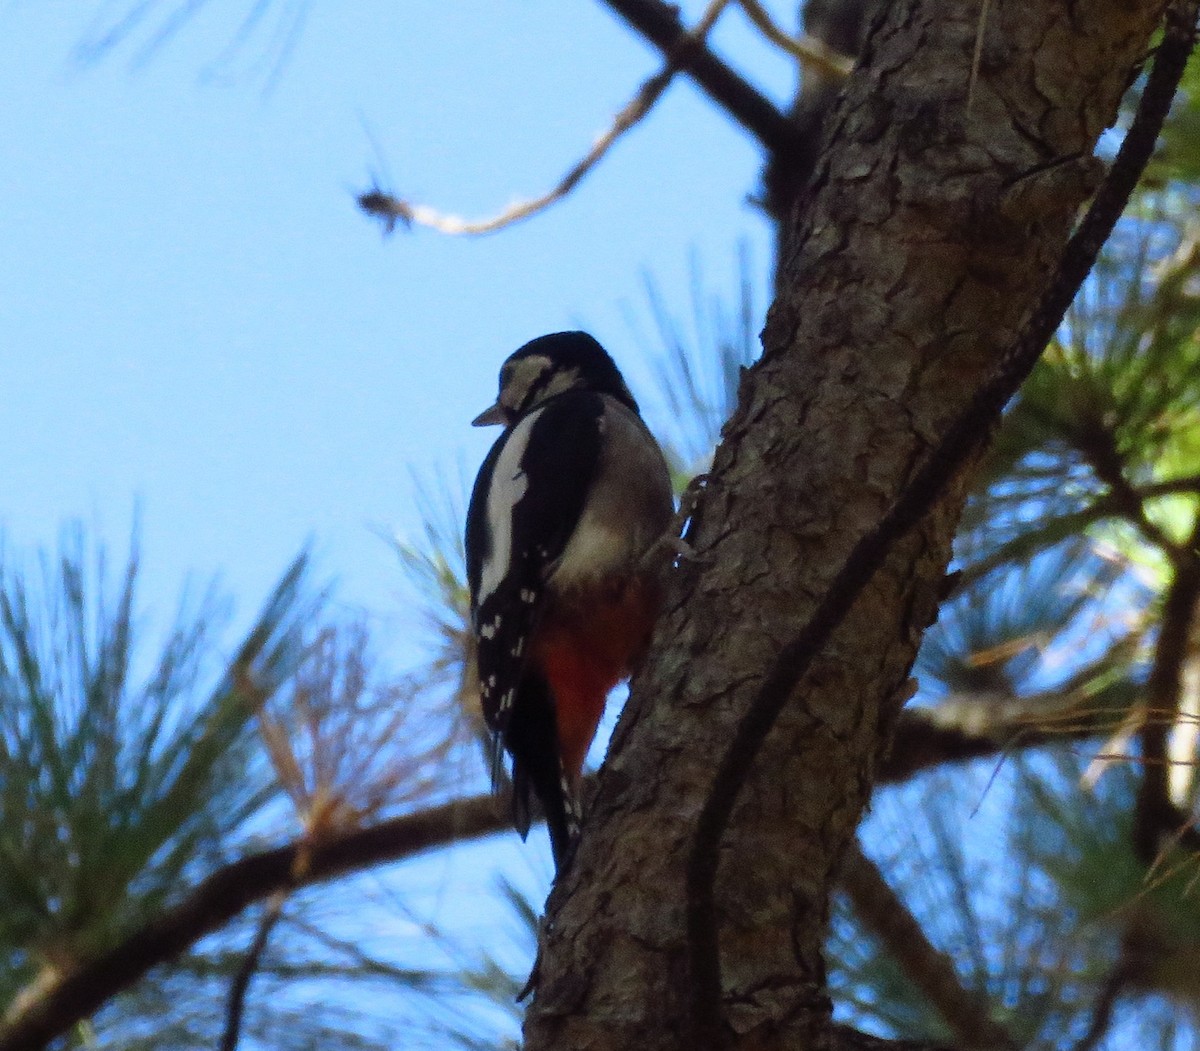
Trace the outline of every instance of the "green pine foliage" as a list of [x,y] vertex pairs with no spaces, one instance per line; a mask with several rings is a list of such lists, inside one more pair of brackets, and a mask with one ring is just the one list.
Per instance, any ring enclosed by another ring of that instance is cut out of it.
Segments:
[[[971,498],[958,542],[959,587],[920,651],[918,704],[975,714],[980,724],[1022,712],[1063,733],[1063,744],[1023,750],[1018,725],[1008,753],[879,793],[863,834],[890,880],[935,945],[954,959],[963,987],[977,992],[1021,1047],[1039,1048],[1135,1047],[1173,1049],[1200,1047],[1200,991],[1195,965],[1200,904],[1200,865],[1193,854],[1169,842],[1149,866],[1132,850],[1134,800],[1140,776],[1136,740],[1166,592],[1189,548],[1200,511],[1200,270],[1193,190],[1176,186],[1144,198],[1124,222],[1053,343],[1007,415]],[[890,1035],[949,1040],[941,1016],[843,901],[835,911],[830,946],[833,985],[844,1017]],[[1194,801],[1194,715],[1150,712],[1184,742],[1172,763]],[[1071,745],[1078,727],[1098,718],[1110,728]],[[1196,689],[1184,668],[1184,708]],[[1110,1016],[1097,1020],[1098,1006],[1112,993]]]
[[111,947],[173,903],[198,878],[235,853],[276,790],[257,740],[254,719],[261,703],[295,672],[301,653],[301,628],[313,605],[304,596],[305,557],[290,566],[231,659],[224,657],[217,630],[220,608],[211,590],[195,605],[185,600],[173,629],[154,653],[140,639],[136,592],[138,565],[137,547],[113,582],[103,551],[90,552],[81,529],[71,529],[55,554],[44,554],[27,567],[8,552],[0,567],[0,960],[0,1001],[16,1005],[88,958]]

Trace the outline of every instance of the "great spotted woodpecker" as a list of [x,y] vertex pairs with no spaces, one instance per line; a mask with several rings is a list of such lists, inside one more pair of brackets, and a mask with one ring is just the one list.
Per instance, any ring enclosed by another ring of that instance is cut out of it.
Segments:
[[557,870],[561,871],[571,854],[579,832],[581,768],[611,689],[631,672],[646,647],[661,602],[657,573],[645,558],[664,534],[672,514],[672,492],[666,463],[615,363],[595,339],[582,332],[561,332],[534,339],[513,353],[500,368],[498,401],[473,421],[474,426],[501,424],[505,429],[483,462],[472,493],[466,528],[466,557],[483,713],[494,739],[493,778],[498,774],[504,750],[512,756],[513,822],[524,838],[531,823],[531,792],[546,815]]

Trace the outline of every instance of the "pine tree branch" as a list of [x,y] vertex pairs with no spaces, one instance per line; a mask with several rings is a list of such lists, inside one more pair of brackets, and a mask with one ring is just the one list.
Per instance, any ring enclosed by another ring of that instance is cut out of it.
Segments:
[[1153,662],[1145,690],[1144,712],[1139,736],[1143,769],[1134,810],[1133,842],[1139,857],[1148,864],[1153,862],[1160,850],[1164,836],[1182,834],[1191,846],[1198,846],[1196,832],[1186,827],[1186,818],[1171,799],[1169,781],[1169,733],[1178,716],[1186,661],[1189,656],[1200,599],[1200,518],[1198,514],[1189,539],[1174,561],[1174,575],[1166,595]]
[[[690,76],[712,100],[758,140],[769,153],[787,155],[794,153],[800,146],[797,134],[788,118],[756,88],[734,71],[706,47],[690,48],[679,60],[679,68]],[[676,6],[658,0],[602,0],[630,26],[668,57],[674,54],[687,33]]]
[[843,860],[840,885],[849,898],[858,918],[880,941],[908,978],[933,1006],[964,1050],[1007,1049],[1011,1051],[1018,1046],[1013,1038],[990,1016],[985,999],[977,993],[964,987],[950,957],[931,944],[917,919],[888,883],[876,864],[863,853],[858,843],[852,842]]
[[1139,498],[1143,501],[1167,495],[1182,493],[1195,493],[1200,492],[1200,475],[1193,474],[1149,484],[1139,487],[1135,490]]
[[[507,828],[508,818],[491,794],[445,804],[311,844],[307,839],[287,846],[246,857],[215,872],[175,906],[108,951],[68,973],[36,999],[29,1002],[0,1025],[0,1051],[37,1051],[97,1010],[105,1002],[146,975],[151,968],[169,961],[205,935],[221,928],[253,902],[290,887],[322,882],[377,863],[402,859],[458,839],[468,839]],[[297,858],[306,850],[312,853],[301,882],[295,880]]]
[[703,41],[730,0],[713,0],[694,29],[682,30],[662,70],[645,81],[632,99],[615,117],[606,131],[596,138],[588,152],[576,162],[552,189],[533,199],[518,201],[493,217],[472,221],[397,197],[376,187],[357,196],[357,204],[366,214],[382,220],[386,233],[391,233],[397,224],[425,226],[447,235],[477,236],[492,233],[536,215],[565,198],[604,157],[616,142],[647,115],[694,51],[703,49]]
[[1025,561],[1065,537],[1077,536],[1090,526],[1106,519],[1124,517],[1127,505],[1123,506],[1130,494],[1136,504],[1143,508],[1147,501],[1175,494],[1200,493],[1200,475],[1187,475],[1131,488],[1123,498],[1110,492],[1100,496],[1089,506],[1035,523],[1032,528],[1010,539],[961,570],[955,581],[954,593],[959,594],[993,571],[1011,563]]
[[236,1051],[239,1042],[246,998],[250,983],[260,963],[271,933],[281,918],[287,892],[281,890],[274,893],[269,900],[257,926],[254,938],[231,982],[226,1011],[226,1022],[220,1047],[221,1051]]
[[961,569],[953,582],[952,596],[957,596],[967,591],[985,577],[999,569],[1012,565],[1028,563],[1034,556],[1070,538],[1080,537],[1090,526],[1109,518],[1118,517],[1120,513],[1106,495],[1088,507],[1031,523],[1029,528],[997,546]]
[[1073,1046],[1069,1051],[1094,1051],[1110,1028],[1118,999],[1129,983],[1131,973],[1123,957],[1117,963],[1106,979],[1092,1007],[1091,1019],[1085,1033]]
[[[401,860],[421,852],[507,830],[510,824],[506,810],[491,793],[469,797],[323,840],[318,850],[305,837],[289,845],[243,858],[209,876],[175,906],[107,952],[67,975],[49,982],[25,999],[0,1026],[0,1051],[30,1051],[41,1048],[145,976],[152,968],[169,962],[206,935],[220,929],[250,905],[278,893],[329,880],[382,863]],[[891,752],[880,761],[878,783],[897,783],[941,764],[968,761],[1065,741],[1089,739],[1109,733],[1117,716],[1110,713],[1078,711],[1068,702],[1051,705],[1042,699],[999,706],[980,700],[900,713]],[[311,850],[308,869],[296,862]]]
[[1106,737],[1116,732],[1128,715],[1128,708],[1120,705],[1098,706],[1093,703],[1093,683],[1109,669],[1131,657],[1140,640],[1136,634],[1120,639],[1107,652],[1054,690],[1017,698],[973,697],[948,698],[929,709],[906,709],[898,716],[890,750],[879,765],[877,784],[899,783],[935,766],[1003,755],[1028,748]]
[[692,1037],[697,1046],[719,1048],[724,1040],[721,966],[714,890],[722,837],[742,787],[767,736],[797,686],[895,544],[929,512],[961,468],[968,463],[994,427],[1002,409],[1038,360],[1125,208],[1150,158],[1194,43],[1197,1],[1189,0],[1169,8],[1166,31],[1133,122],[1108,173],[1084,219],[1066,246],[1056,275],[1014,344],[1003,354],[992,377],[977,392],[964,412],[951,424],[905,490],[875,528],[863,535],[835,576],[805,626],[782,648],[737,728],[732,743],[721,760],[697,820],[686,870],[686,913]]
[[967,698],[926,709],[908,709],[898,715],[889,752],[879,760],[876,785],[902,784],[917,775],[942,766],[984,759],[995,759],[1037,748],[1106,739],[1119,727],[1126,711],[1121,707],[1091,708],[1085,701],[1066,694],[1051,702],[1049,694],[1000,704],[988,698]]
[[1117,447],[1115,435],[1098,420],[1091,430],[1077,440],[1080,449],[1098,478],[1108,489],[1107,501],[1114,511],[1133,525],[1147,542],[1158,548],[1169,558],[1176,560],[1183,554],[1178,545],[1148,517],[1144,501],[1125,473],[1125,467]]

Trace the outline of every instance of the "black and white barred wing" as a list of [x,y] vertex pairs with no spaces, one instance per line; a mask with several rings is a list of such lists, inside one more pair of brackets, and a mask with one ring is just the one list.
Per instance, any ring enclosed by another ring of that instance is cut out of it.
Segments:
[[478,476],[469,509],[467,535],[468,569],[483,715],[501,744],[518,698],[530,641],[544,606],[546,582],[579,521],[599,457],[604,404],[598,395],[582,392],[562,395],[519,420],[493,447]]

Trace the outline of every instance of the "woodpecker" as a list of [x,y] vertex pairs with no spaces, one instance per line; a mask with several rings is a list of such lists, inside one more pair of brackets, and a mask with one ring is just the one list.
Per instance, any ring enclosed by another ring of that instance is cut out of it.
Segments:
[[498,778],[504,751],[512,756],[513,822],[523,838],[529,830],[533,795],[547,818],[557,872],[567,865],[579,833],[581,769],[611,689],[634,670],[647,645],[661,602],[657,573],[646,557],[664,535],[674,503],[667,465],[614,361],[595,339],[583,332],[560,332],[536,338],[513,353],[499,370],[499,399],[472,422],[474,426],[501,425],[505,428],[480,467],[469,506],[465,541],[472,624],[477,644],[480,699],[485,720],[493,735],[493,781]]

